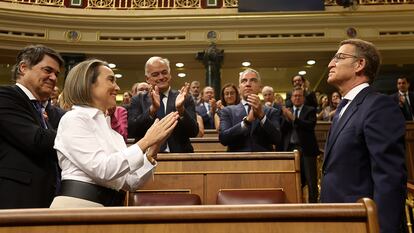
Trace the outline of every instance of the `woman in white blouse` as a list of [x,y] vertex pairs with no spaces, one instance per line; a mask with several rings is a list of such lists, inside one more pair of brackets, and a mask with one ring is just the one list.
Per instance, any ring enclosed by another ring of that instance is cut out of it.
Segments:
[[139,187],[151,176],[156,164],[155,158],[160,145],[170,134],[177,123],[178,113],[172,113],[161,120],[155,122],[142,139],[132,146],[127,147],[122,136],[115,131],[111,129],[110,118],[104,114],[108,108],[116,104],[116,95],[119,90],[113,71],[107,67],[107,63],[95,59],[82,62],[71,69],[67,76],[63,93],[64,102],[72,106],[72,110],[67,112],[61,119],[58,129],[54,147],[57,151],[59,163],[62,170],[62,179],[60,195],[55,198],[50,208],[92,207],[113,206],[122,205],[125,193],[121,190],[135,190]]

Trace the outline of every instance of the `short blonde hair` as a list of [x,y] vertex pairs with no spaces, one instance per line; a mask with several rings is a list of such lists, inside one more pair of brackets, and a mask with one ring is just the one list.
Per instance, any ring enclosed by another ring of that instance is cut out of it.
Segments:
[[83,105],[92,106],[92,98],[91,91],[92,85],[96,82],[99,75],[99,66],[107,66],[107,63],[104,61],[96,59],[90,59],[82,62],[78,64],[70,70],[66,78],[65,84],[63,92],[63,102],[69,106],[78,105]]

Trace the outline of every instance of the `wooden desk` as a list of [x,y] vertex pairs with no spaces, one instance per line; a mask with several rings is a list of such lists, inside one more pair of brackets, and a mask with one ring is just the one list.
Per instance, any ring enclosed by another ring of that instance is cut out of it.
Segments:
[[225,152],[227,151],[227,147],[221,144],[218,138],[219,137],[206,137],[206,135],[202,138],[190,138],[191,143],[194,149],[195,154],[196,153],[213,152]]
[[167,233],[211,233],[215,232],[238,233],[248,232],[263,233],[295,233],[299,232],[338,233],[378,233],[379,229],[374,202],[365,198],[362,202],[349,204],[287,204],[275,205],[193,206],[141,207],[116,207],[73,209],[24,209],[0,210],[0,233],[54,233],[58,232],[71,233],[98,233],[102,232],[109,233],[156,233],[160,232]]
[[157,160],[158,164],[156,170],[154,180],[146,183],[139,191],[165,192],[182,192],[193,193],[199,195],[203,204],[215,204],[217,192],[221,189],[257,189],[282,188],[286,194],[288,203],[298,203],[302,202],[302,194],[300,178],[300,161],[298,152],[264,152],[256,153],[199,153],[177,154],[160,154]]

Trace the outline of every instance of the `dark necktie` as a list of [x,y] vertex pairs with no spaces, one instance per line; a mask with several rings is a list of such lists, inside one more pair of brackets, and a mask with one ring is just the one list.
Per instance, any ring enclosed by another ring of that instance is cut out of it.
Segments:
[[157,118],[162,119],[164,116],[165,118],[165,106],[163,100],[165,96],[163,93],[160,93],[160,106],[158,110],[157,111]]
[[43,109],[43,107],[39,101],[35,100],[31,100],[31,101],[33,104],[37,112],[41,122],[41,126],[45,129],[47,129],[47,127],[46,122],[44,117],[42,107]]
[[251,109],[251,106],[247,103],[244,105],[247,106],[247,115],[248,115]]
[[296,108],[294,112],[295,118],[295,119],[299,117],[299,108]]
[[408,101],[408,97],[406,93],[404,93],[404,104],[403,109],[404,107],[404,113],[403,111],[406,120],[413,120],[412,114],[409,102]]
[[[31,100],[40,118],[41,122],[42,128],[47,129],[47,126],[46,121],[44,117],[42,108],[43,108],[42,104],[39,101],[35,100]],[[59,194],[61,185],[60,186],[61,180],[61,176],[59,167],[57,163],[55,163],[56,177],[56,184],[55,195],[57,195]]]
[[336,127],[336,123],[337,123],[340,117],[340,113],[343,107],[347,104],[349,100],[347,99],[342,99],[339,104],[335,112],[335,114],[332,121],[331,132]]
[[[165,106],[163,100],[165,97],[166,96],[162,93],[160,93],[160,106],[158,110],[157,111],[157,118],[161,119],[166,116],[165,111]],[[160,148],[160,152],[164,152],[166,150],[167,146],[167,140],[166,142],[162,144]]]

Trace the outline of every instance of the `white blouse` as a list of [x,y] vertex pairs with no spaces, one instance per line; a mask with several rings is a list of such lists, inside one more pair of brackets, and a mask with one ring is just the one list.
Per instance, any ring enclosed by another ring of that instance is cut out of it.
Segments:
[[72,110],[67,112],[60,121],[54,147],[57,151],[59,163],[62,170],[62,180],[75,180],[90,183],[117,190],[123,189],[134,191],[152,176],[152,172],[155,166],[150,163],[145,155],[137,144],[127,147],[122,136],[112,129],[110,123],[110,118],[105,116],[103,112],[96,108],[83,106],[73,106]]

